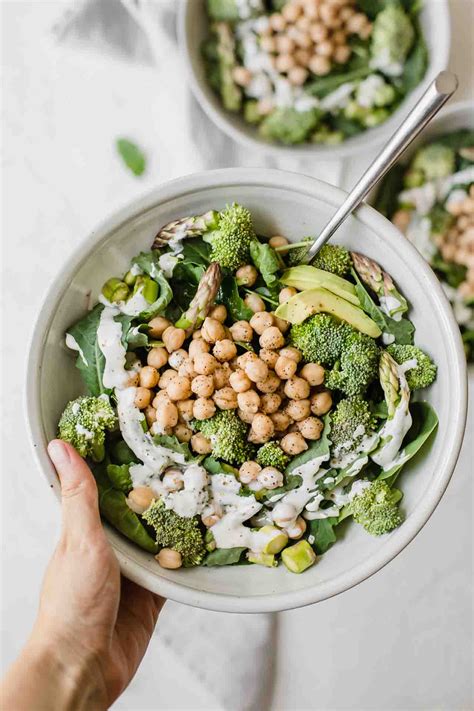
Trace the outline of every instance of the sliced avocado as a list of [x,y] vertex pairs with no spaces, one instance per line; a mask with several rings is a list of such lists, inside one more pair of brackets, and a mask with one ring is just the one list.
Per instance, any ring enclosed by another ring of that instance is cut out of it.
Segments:
[[345,279],[324,270],[308,265],[301,265],[289,269],[284,273],[281,282],[286,285],[294,287],[301,291],[308,289],[323,287],[334,294],[345,299],[356,306],[360,306],[360,301],[356,294],[355,286]]
[[306,290],[296,295],[276,309],[275,313],[277,317],[284,319],[293,324],[301,323],[310,316],[316,313],[323,312],[331,314],[337,318],[345,321],[359,331],[368,335],[373,338],[377,338],[381,335],[381,331],[377,324],[358,307],[323,288],[316,288]]

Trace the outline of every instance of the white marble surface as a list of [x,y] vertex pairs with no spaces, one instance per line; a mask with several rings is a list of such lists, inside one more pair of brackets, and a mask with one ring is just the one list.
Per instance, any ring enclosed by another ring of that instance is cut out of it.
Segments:
[[[25,639],[35,614],[42,573],[54,544],[59,522],[57,506],[39,476],[24,434],[23,384],[27,344],[34,316],[49,282],[76,243],[107,212],[159,181],[188,172],[191,166],[212,166],[213,155],[201,155],[188,136],[177,151],[166,137],[185,128],[184,116],[190,101],[179,66],[164,67],[159,77],[151,67],[131,66],[84,53],[53,49],[46,34],[62,3],[40,2],[2,2],[3,126],[3,337],[2,568],[2,665],[9,664]],[[454,478],[434,516],[408,549],[375,577],[337,598],[305,609],[279,615],[275,682],[267,708],[295,711],[310,709],[466,709],[472,707],[470,672],[472,657],[472,503],[473,417],[471,413],[470,428]],[[126,710],[214,708],[196,678],[184,678],[179,661],[164,652],[155,636],[139,674],[115,707]],[[473,0],[451,0],[454,33],[452,67],[462,78],[458,98],[473,97],[472,60]],[[139,181],[124,171],[114,153],[113,140],[117,135],[130,135],[145,146],[150,159],[148,175]],[[346,181],[362,170],[362,163],[354,160],[346,168]]]

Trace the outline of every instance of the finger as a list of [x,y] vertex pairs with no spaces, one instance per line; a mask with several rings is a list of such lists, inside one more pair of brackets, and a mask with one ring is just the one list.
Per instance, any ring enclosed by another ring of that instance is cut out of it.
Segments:
[[133,667],[132,673],[133,675],[146,650],[156,624],[158,617],[165,602],[165,599],[143,588],[122,576],[121,581],[121,595],[115,630],[118,639],[122,647],[130,651],[129,662]]
[[61,485],[63,524],[64,529],[67,534],[80,540],[84,539],[102,529],[99,515],[97,485],[90,469],[86,463],[71,445],[60,440],[54,440],[49,443],[48,452],[58,473]]

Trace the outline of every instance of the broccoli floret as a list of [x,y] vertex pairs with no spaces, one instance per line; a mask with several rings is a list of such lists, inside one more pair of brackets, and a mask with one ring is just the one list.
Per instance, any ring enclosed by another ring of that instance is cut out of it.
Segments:
[[425,181],[429,181],[447,177],[455,171],[455,153],[450,147],[439,143],[433,143],[422,148],[417,153],[410,168],[415,171],[420,171],[424,174]]
[[371,48],[372,59],[371,66],[379,69],[388,76],[399,76],[403,70],[403,64],[413,44],[415,37],[415,31],[409,16],[404,11],[401,4],[389,3],[382,11],[378,13],[374,22],[372,33]]
[[368,402],[360,396],[356,396],[348,398],[342,399],[331,414],[331,439],[334,446],[341,447],[349,451],[355,449],[361,442],[363,438],[375,428],[376,424],[376,419],[371,412]]
[[350,505],[351,511],[356,522],[362,525],[367,532],[375,536],[387,533],[401,524],[403,519],[397,504],[400,497],[399,492],[391,490],[384,480],[376,480],[354,497]]
[[401,345],[393,344],[388,346],[387,350],[397,363],[401,364],[413,359],[416,360],[416,366],[409,369],[405,374],[408,386],[412,390],[420,389],[427,387],[435,380],[437,372],[437,367],[433,362],[429,356],[416,346],[412,345]]
[[88,457],[97,462],[103,461],[105,454],[105,431],[114,429],[117,424],[117,417],[106,396],[95,397],[91,396],[83,396],[68,403],[60,419],[58,427],[58,434],[59,438],[73,445],[82,457]]
[[378,367],[380,350],[375,340],[366,335],[352,329],[351,333],[345,339],[340,358],[336,363],[334,367],[326,376],[325,383],[328,388],[340,390],[348,396],[361,395],[365,392],[370,383],[378,377]]
[[190,518],[181,517],[172,510],[167,508],[161,499],[153,502],[143,515],[144,520],[156,530],[156,541],[161,548],[170,548],[180,553],[185,567],[198,566],[202,561],[206,552],[203,535],[199,525],[199,518],[195,516]]
[[233,410],[224,410],[216,413],[213,417],[203,421],[193,420],[193,427],[198,430],[212,442],[212,456],[217,459],[221,459],[233,465],[240,465],[253,457],[254,449],[247,439],[247,426],[238,416]]
[[258,464],[263,467],[274,467],[282,472],[292,457],[287,455],[276,441],[269,441],[259,448],[256,458]]
[[250,242],[256,238],[250,211],[241,205],[234,203],[219,213],[219,226],[217,230],[209,233],[204,237],[212,245],[211,261],[219,263],[221,267],[227,268],[233,271],[243,264],[250,261]]
[[288,251],[284,252],[284,250],[278,252],[282,254],[283,252],[288,266],[290,267],[299,265],[306,255],[309,247],[313,242],[315,238],[309,237],[302,240],[298,243],[293,243]]
[[289,145],[304,142],[308,137],[310,133],[317,125],[320,114],[317,109],[310,109],[306,111],[298,111],[292,108],[276,108],[266,117],[260,126],[259,130],[261,135],[265,138],[278,141]]
[[[241,4],[237,0],[207,0],[207,10],[210,18],[220,21],[236,22],[242,19],[240,12]],[[248,4],[249,17],[253,17],[263,13],[264,9],[262,0],[255,0],[251,3]]]
[[312,261],[313,266],[335,274],[341,277],[345,276],[350,270],[352,266],[352,262],[349,251],[341,245],[324,245],[320,250]]
[[301,324],[293,325],[290,332],[290,343],[302,353],[303,359],[307,362],[314,362],[329,366],[334,365],[340,355],[347,336],[353,330],[346,324],[337,322],[331,315],[320,313],[307,319]]

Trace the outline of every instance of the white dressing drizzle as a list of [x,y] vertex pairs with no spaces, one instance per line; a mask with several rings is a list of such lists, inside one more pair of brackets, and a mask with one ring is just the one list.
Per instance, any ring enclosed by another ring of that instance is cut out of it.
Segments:
[[78,352],[81,359],[87,368],[89,364],[82,350],[74,337],[70,333],[66,333],[65,342],[66,346],[70,349]]
[[[386,471],[393,467],[404,438],[411,426],[412,422],[412,418],[409,409],[409,391],[405,376],[405,372],[416,365],[416,358],[397,366],[402,395],[392,418],[386,420],[380,431],[380,438],[381,444],[375,452],[370,455],[371,459]],[[406,391],[408,394],[404,396],[402,391]]]
[[211,485],[212,497],[215,505],[222,508],[224,513],[221,519],[209,529],[213,534],[217,548],[252,547],[252,532],[250,528],[243,525],[243,523],[259,512],[263,504],[257,501],[254,496],[239,496],[241,486],[237,479],[231,474],[216,474],[211,477]]
[[115,321],[115,317],[120,312],[117,308],[106,306],[101,312],[97,334],[97,340],[99,347],[105,358],[105,364],[102,378],[103,384],[107,389],[118,388],[125,388],[131,375],[125,370],[126,354],[126,350],[122,343],[122,327],[120,323]]
[[183,472],[184,489],[174,492],[169,493],[162,498],[166,507],[173,510],[180,516],[188,518],[202,513],[208,501],[208,493],[206,488],[208,484],[208,476],[204,467],[196,464],[191,464]]

